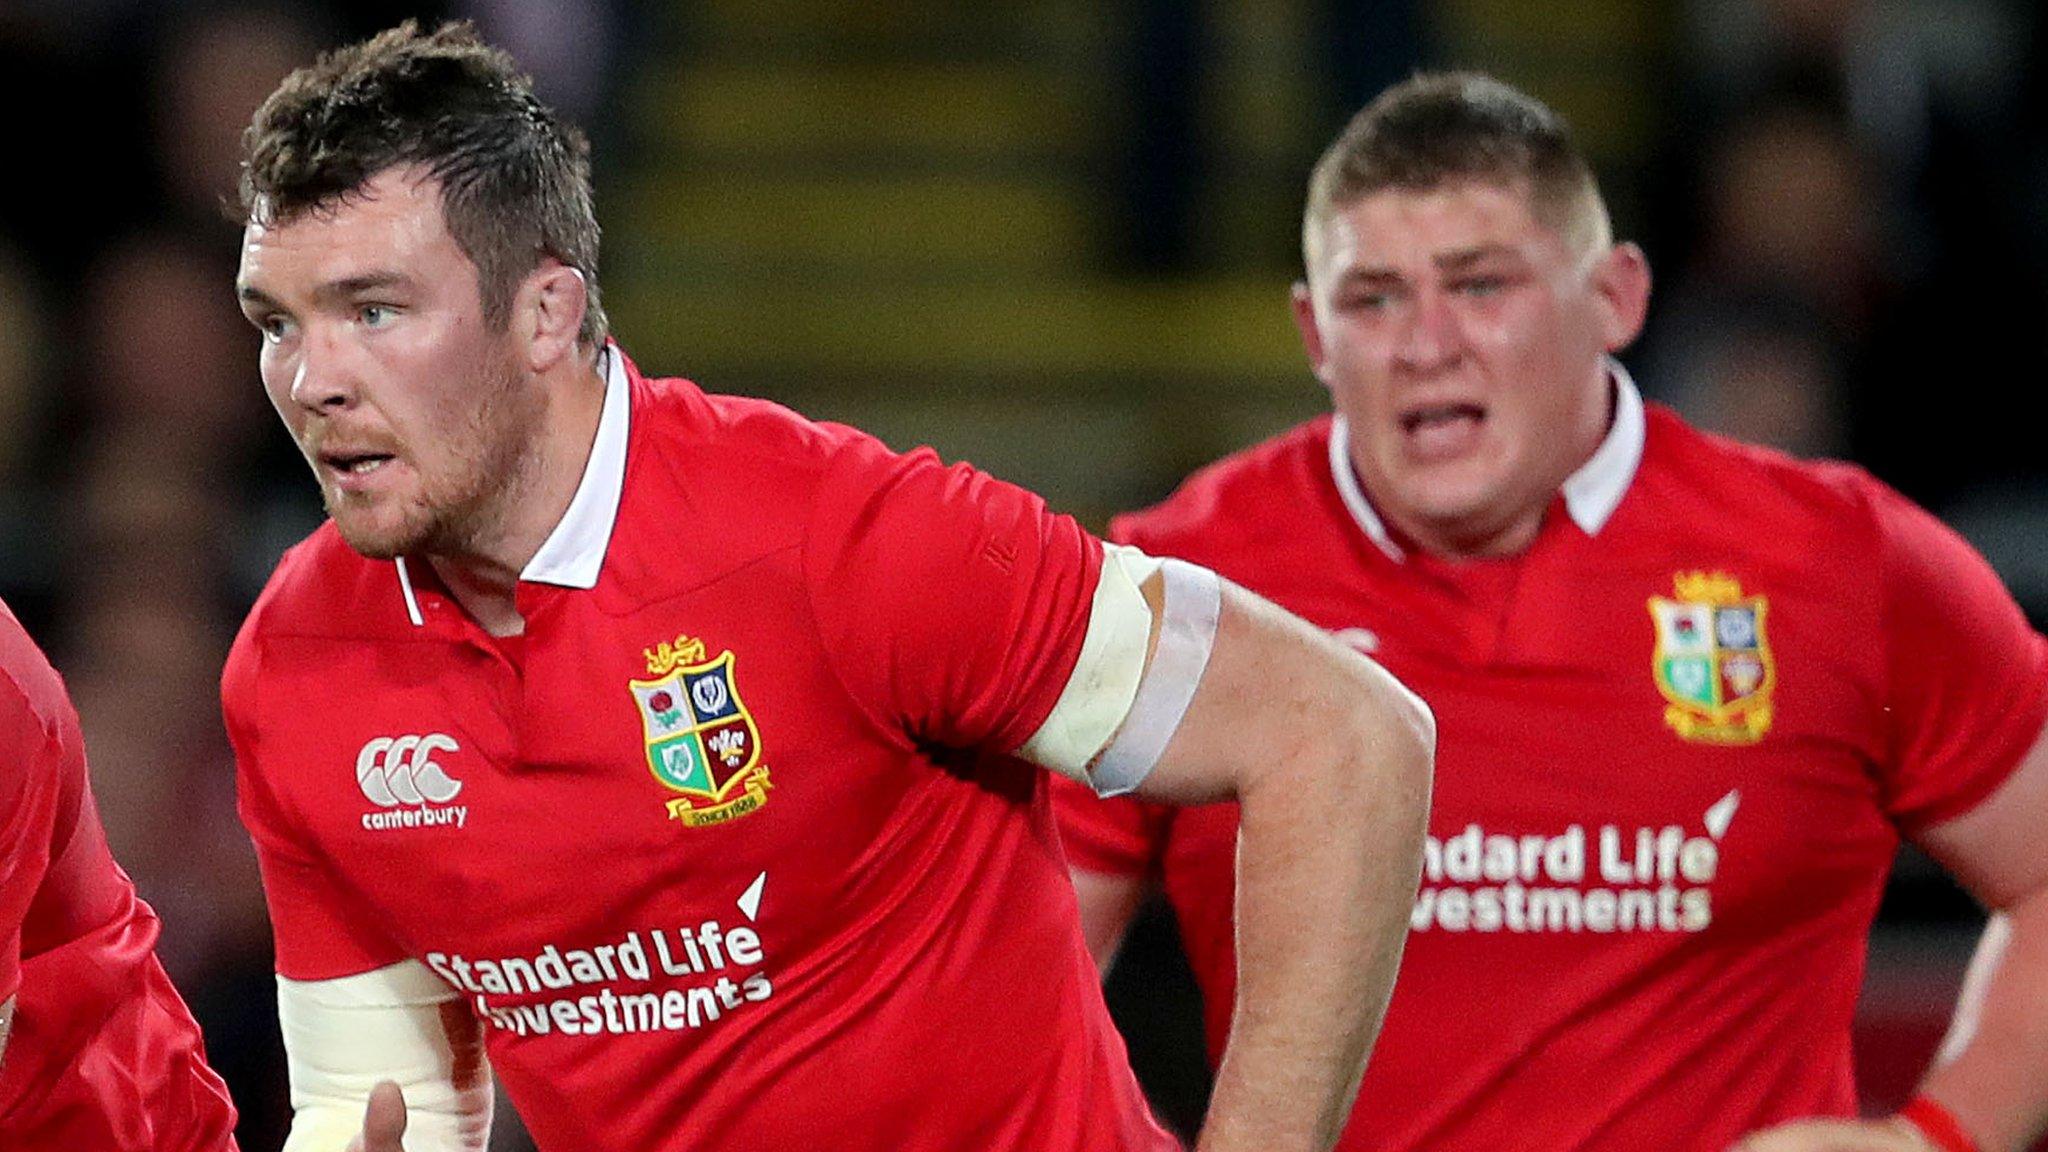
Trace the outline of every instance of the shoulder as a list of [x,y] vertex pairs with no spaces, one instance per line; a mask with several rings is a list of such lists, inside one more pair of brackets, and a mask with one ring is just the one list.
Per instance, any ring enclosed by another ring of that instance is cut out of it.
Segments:
[[383,625],[397,626],[408,618],[394,562],[368,560],[347,545],[331,521],[326,521],[309,536],[283,554],[240,629],[229,654],[224,680],[231,685],[252,669],[259,652],[268,641],[285,637],[350,638],[375,636]]
[[1651,404],[1644,467],[1646,486],[1670,501],[1729,517],[1752,530],[1801,530],[1835,536],[1845,531],[1867,533],[1881,526],[1880,519],[1889,510],[1913,507],[1901,496],[1858,465],[1832,460],[1801,460],[1774,449],[1731,439],[1692,427],[1667,409]]
[[[607,593],[636,603],[675,593],[678,578],[709,582],[801,545],[826,494],[845,483],[839,478],[846,457],[880,458],[891,454],[876,440],[849,427],[811,419],[771,401],[705,392],[684,379],[635,378],[625,482],[604,583]],[[678,556],[693,557],[691,564],[678,568]]]
[[36,756],[21,754],[27,748],[46,748],[59,740],[72,715],[60,676],[4,603],[0,603],[0,740],[5,740],[10,754],[0,757],[0,797],[17,795],[21,777],[16,775],[39,761]]
[[43,652],[29,636],[4,603],[0,603],[0,720],[8,737],[14,738],[37,727],[48,731],[63,711],[65,697],[61,680]]
[[800,532],[819,496],[848,454],[871,459],[893,455],[874,438],[847,426],[812,419],[767,400],[709,393],[682,379],[636,380],[623,519],[669,548],[672,534],[716,533],[727,554],[756,553],[788,544]]
[[729,476],[737,487],[757,483],[761,472],[770,470],[792,478],[821,474],[834,456],[851,443],[873,442],[873,438],[847,426],[812,419],[769,400],[707,392],[687,380],[675,378],[644,378],[636,382],[634,417],[643,424],[633,439],[652,458],[688,468],[692,481],[701,484]]
[[388,601],[403,620],[403,600],[394,562],[368,559],[348,546],[330,519],[283,554],[251,610],[245,629],[267,634],[332,635],[360,631],[371,625],[375,609]]
[[1216,461],[1195,472],[1168,497],[1154,506],[1114,518],[1109,530],[1112,538],[1163,554],[1188,556],[1219,537],[1228,537],[1247,523],[1272,521],[1276,509],[1295,507],[1329,488],[1334,499],[1328,464],[1331,417],[1327,414]]
[[973,498],[999,483],[966,463],[946,464],[929,446],[898,452],[871,434],[848,425],[813,419],[768,400],[704,392],[683,379],[640,380],[633,414],[641,424],[631,437],[639,458],[629,462],[628,490],[634,494],[636,526],[657,509],[662,520],[717,526],[729,542],[748,535],[762,548],[793,533],[800,537],[819,520],[833,521],[896,489],[923,481],[952,495]]

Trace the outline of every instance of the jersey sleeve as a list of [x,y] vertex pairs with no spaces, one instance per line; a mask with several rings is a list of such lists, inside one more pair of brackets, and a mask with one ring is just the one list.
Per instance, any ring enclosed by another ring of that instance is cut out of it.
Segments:
[[[13,997],[20,989],[23,926],[50,866],[62,785],[64,744],[21,677],[55,677],[10,616],[0,613],[0,686],[0,1002]],[[42,667],[16,667],[31,660]]]
[[252,717],[260,675],[251,647],[239,641],[229,660],[223,681],[223,712],[237,763],[237,811],[254,844],[275,942],[275,962],[278,974],[304,982],[350,976],[388,966],[407,957],[377,926],[376,920],[297,834],[297,824],[272,789],[266,775],[279,752],[266,746]]
[[1878,488],[1874,497],[1882,598],[1880,642],[1885,650],[1885,714],[1889,721],[1884,801],[1893,820],[1910,834],[1965,813],[2003,784],[2048,723],[2048,639],[2033,629],[1987,562],[1960,535],[1889,489]]
[[49,866],[58,788],[48,763],[55,749],[15,684],[9,679],[0,685],[0,738],[5,740],[4,764],[0,764],[0,1002],[19,992],[23,924]]
[[874,720],[922,744],[1013,753],[1040,727],[1062,692],[1079,656],[1102,559],[1101,544],[1069,518],[1051,513],[1037,496],[964,465],[944,466],[928,448],[898,456],[870,438],[855,435],[839,448],[819,487],[804,541],[804,575],[823,643],[844,686]]

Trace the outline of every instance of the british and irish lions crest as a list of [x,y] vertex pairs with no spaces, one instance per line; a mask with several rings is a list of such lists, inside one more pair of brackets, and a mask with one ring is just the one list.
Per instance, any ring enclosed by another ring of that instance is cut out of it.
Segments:
[[709,660],[702,640],[683,636],[644,651],[649,679],[629,681],[643,723],[648,764],[656,780],[678,794],[666,802],[670,817],[694,828],[723,823],[752,813],[767,803],[768,767],[761,762],[760,732],[737,692],[734,653],[728,650]]
[[1724,573],[1691,572],[1674,576],[1675,599],[1652,597],[1648,604],[1657,631],[1652,673],[1667,705],[1663,719],[1682,739],[1724,745],[1756,744],[1771,728],[1776,670],[1765,632],[1767,601],[1763,596],[1744,596],[1738,580]]

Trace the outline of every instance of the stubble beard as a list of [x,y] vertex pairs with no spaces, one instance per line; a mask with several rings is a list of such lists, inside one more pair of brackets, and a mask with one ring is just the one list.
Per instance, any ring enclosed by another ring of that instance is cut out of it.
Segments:
[[327,511],[350,548],[373,561],[415,555],[462,559],[482,553],[497,535],[507,512],[529,486],[538,420],[521,394],[517,375],[503,365],[492,364],[477,377],[465,418],[439,448],[439,466],[432,471],[416,470],[417,488],[395,498],[401,505],[395,523],[383,527],[366,517],[337,514],[337,505],[348,497],[322,490]]

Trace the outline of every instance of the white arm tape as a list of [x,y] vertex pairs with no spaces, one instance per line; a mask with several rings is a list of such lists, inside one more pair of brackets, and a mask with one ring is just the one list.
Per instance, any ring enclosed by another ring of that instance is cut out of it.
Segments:
[[1144,673],[1153,619],[1140,586],[1159,566],[1159,562],[1132,547],[1106,543],[1083,646],[1070,677],[1050,714],[1018,752],[1021,757],[1087,784],[1088,768],[1127,717]]
[[1159,635],[1151,659],[1120,730],[1091,770],[1091,783],[1098,794],[1107,797],[1130,792],[1139,786],[1155,766],[1187,711],[1212,653],[1221,611],[1221,580],[1212,570],[1169,558],[1160,569],[1164,584]]
[[[417,961],[406,961],[370,972],[331,980],[300,981],[278,976],[278,1004],[295,1118],[283,1152],[342,1152],[361,1131],[369,1091],[378,1081],[394,1080],[404,1092],[408,1118],[405,1141],[408,1152],[482,1152],[488,1141],[493,1099],[489,1069],[482,1052],[481,1028],[452,1036],[441,1007],[457,999],[457,993]],[[476,1069],[465,1084],[456,1084],[457,1065]]]

